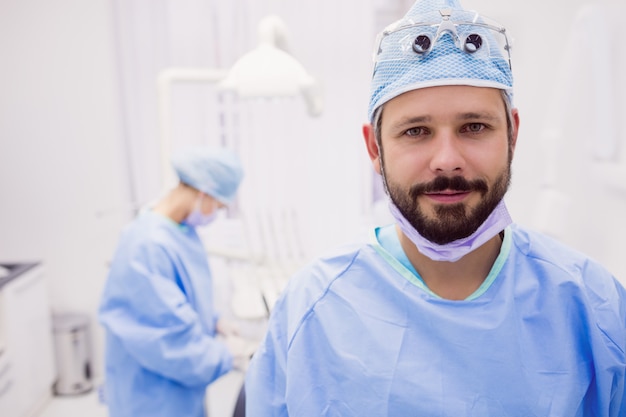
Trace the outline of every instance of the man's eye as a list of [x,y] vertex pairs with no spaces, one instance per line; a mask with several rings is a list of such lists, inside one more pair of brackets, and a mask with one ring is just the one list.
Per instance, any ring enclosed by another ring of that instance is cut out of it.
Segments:
[[466,126],[467,131],[474,133],[480,132],[481,131],[485,128],[484,124],[480,123],[471,123]]
[[406,135],[411,136],[417,136],[422,135],[426,133],[425,129],[421,127],[413,127],[415,128],[411,128],[406,131]]

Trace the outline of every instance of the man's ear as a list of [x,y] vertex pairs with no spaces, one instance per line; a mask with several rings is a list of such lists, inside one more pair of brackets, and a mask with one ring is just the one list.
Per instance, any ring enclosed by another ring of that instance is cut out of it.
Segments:
[[512,111],[513,121],[512,119],[513,127],[513,133],[511,142],[510,147],[511,145],[511,152],[514,153],[517,141],[520,123],[519,114],[518,110],[515,107]]
[[379,148],[377,143],[373,126],[369,123],[363,125],[362,130],[363,135],[368,153],[372,162],[374,170],[379,174],[381,174],[380,163],[380,153]]

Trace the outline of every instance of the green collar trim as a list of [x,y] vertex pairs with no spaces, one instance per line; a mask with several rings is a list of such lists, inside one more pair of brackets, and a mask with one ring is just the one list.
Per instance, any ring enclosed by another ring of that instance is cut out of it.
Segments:
[[[406,267],[403,262],[410,266],[407,256],[402,250],[396,234],[394,232],[396,242],[391,242],[394,246],[397,242],[397,247],[401,249],[395,256],[382,245],[379,240],[380,227],[374,229],[374,233],[372,245],[375,250],[379,253],[386,262],[412,284],[418,287],[433,297],[439,299],[443,298],[433,292],[427,287],[419,273]],[[508,226],[504,233],[504,237],[500,251],[498,256],[488,275],[479,288],[464,300],[469,301],[474,300],[482,296],[491,286],[498,276],[504,265],[511,250],[512,240],[510,229]]]

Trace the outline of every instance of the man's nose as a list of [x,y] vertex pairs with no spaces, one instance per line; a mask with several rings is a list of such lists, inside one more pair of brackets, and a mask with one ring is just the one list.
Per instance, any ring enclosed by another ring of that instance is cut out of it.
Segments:
[[465,160],[459,138],[451,132],[440,132],[434,139],[432,144],[433,148],[430,163],[430,169],[434,172],[440,174],[453,173],[457,174],[463,171],[465,167]]

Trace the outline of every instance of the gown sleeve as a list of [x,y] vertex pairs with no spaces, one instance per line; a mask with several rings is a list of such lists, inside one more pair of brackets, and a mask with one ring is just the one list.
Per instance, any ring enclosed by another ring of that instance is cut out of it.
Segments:
[[[606,272],[593,268],[597,268],[593,262],[586,269],[588,279],[584,280],[588,290],[588,296],[596,317],[596,325],[601,336],[591,340],[594,354],[594,366],[596,374],[596,384],[598,388],[598,402],[599,406],[598,415],[617,416],[626,416],[626,290],[618,280]],[[589,279],[598,275],[606,279]]]
[[287,417],[288,413],[286,405],[286,369],[288,342],[286,331],[287,325],[286,321],[287,315],[285,309],[284,297],[277,302],[272,312],[267,332],[263,341],[254,355],[247,371],[245,383],[246,399],[246,415],[258,417]]
[[[186,386],[208,385],[232,368],[232,358],[225,345],[209,334],[196,312],[190,304],[188,298],[176,281],[177,277],[173,262],[167,250],[160,245],[147,243],[123,257],[116,257],[111,266],[108,285],[100,309],[100,320],[107,329],[120,340],[127,352],[146,369]],[[206,275],[206,271],[188,270],[187,274],[202,273]]]
[[626,289],[615,279],[615,284],[617,288],[618,299],[619,301],[618,306],[619,327],[621,332],[617,333],[622,336],[620,338],[618,335],[616,343],[618,350],[622,353],[621,357],[622,359],[621,364],[622,372],[616,374],[620,375],[621,381],[615,381],[615,386],[618,386],[617,391],[612,395],[616,399],[614,407],[618,410],[616,413],[611,415],[622,416],[626,416]]

